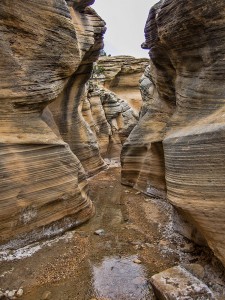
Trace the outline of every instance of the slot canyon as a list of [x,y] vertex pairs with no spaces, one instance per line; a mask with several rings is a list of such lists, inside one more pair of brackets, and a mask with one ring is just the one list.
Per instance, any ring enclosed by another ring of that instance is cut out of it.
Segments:
[[[151,7],[143,31],[143,44],[139,46],[149,57],[135,57],[126,53],[118,55],[107,54],[104,50],[104,37],[109,28],[103,17],[94,7],[95,0],[1,0],[0,5],[0,106],[1,110],[0,133],[0,299],[49,300],[225,300],[225,151],[223,145],[225,130],[225,0],[162,0]],[[124,11],[124,23],[127,16]]]

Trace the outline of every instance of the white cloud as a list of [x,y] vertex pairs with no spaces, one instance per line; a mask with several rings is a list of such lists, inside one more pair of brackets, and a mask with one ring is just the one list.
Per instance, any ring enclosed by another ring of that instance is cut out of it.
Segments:
[[137,57],[148,57],[148,51],[141,49],[141,45],[144,40],[144,29],[150,8],[159,1],[157,0],[97,0],[93,6],[93,7],[100,16],[106,21],[107,25],[107,31],[105,35],[105,49],[107,54],[116,55],[131,55]]

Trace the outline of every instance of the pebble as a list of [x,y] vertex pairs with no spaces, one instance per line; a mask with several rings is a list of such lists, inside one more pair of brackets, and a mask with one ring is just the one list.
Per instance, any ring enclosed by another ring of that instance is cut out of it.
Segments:
[[141,194],[141,192],[136,192],[135,195],[137,195]]
[[144,245],[140,244],[138,245],[136,245],[134,246],[135,250],[143,250],[145,248]]
[[169,241],[164,240],[160,240],[159,245],[162,246],[168,246],[169,242]]
[[103,229],[99,229],[95,231],[94,234],[97,235],[101,236],[105,234],[105,231]]
[[145,245],[149,248],[151,248],[155,246],[149,243],[145,243]]
[[185,253],[191,253],[195,251],[195,247],[194,244],[190,243],[190,244],[187,243],[185,244],[181,247],[181,251]]
[[15,296],[16,292],[16,290],[11,290],[13,291],[9,291],[7,295],[9,298],[13,298]]
[[138,259],[134,259],[133,262],[137,264],[141,264],[142,262]]
[[51,297],[52,293],[49,291],[45,291],[42,295],[42,296],[41,300],[49,300]]
[[23,294],[23,289],[21,288],[19,288],[16,294],[17,297],[21,297]]

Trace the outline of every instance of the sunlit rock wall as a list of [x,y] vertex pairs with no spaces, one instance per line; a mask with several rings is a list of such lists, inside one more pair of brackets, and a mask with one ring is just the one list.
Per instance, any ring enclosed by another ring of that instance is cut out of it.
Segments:
[[[92,9],[86,8],[86,4],[94,1],[70,1],[70,7],[63,0],[11,1],[0,1],[0,69],[1,79],[0,83],[1,133],[0,159],[1,163],[0,202],[0,244],[4,244],[11,240],[18,240],[7,245],[11,247],[16,247],[33,240],[52,235],[77,225],[90,218],[93,213],[93,206],[87,194],[86,174],[78,158],[74,154],[67,143],[61,138],[62,134],[57,118],[53,119],[52,114],[47,105],[55,100],[63,90],[68,89],[66,104],[70,99],[70,91],[67,86],[72,80],[73,74],[81,72],[79,83],[85,81],[91,68],[90,64],[97,56],[101,41],[104,24],[98,25],[99,18]],[[85,26],[89,18],[96,23],[95,33],[92,26]],[[90,54],[90,47],[95,54]],[[75,85],[73,93],[77,93]],[[79,92],[83,92],[83,86]]]
[[[191,0],[184,1],[166,0],[161,2],[151,9],[145,28],[146,41],[143,47],[150,49],[150,56],[154,66],[153,81],[160,100],[166,106],[170,107],[172,113],[163,128],[163,147],[157,152],[159,157],[164,152],[165,166],[165,175],[167,194],[168,199],[176,208],[179,216],[198,230],[219,259],[225,264],[225,243],[224,239],[225,225],[225,186],[224,182],[225,172],[225,151],[223,146],[225,131],[224,113],[225,109],[225,88],[224,84],[225,72],[225,13],[223,0],[211,1],[201,0],[197,1]],[[148,129],[154,133],[158,133],[158,126],[154,130],[154,124]],[[189,232],[189,238],[194,238],[194,230]],[[140,135],[140,144],[143,139]]]

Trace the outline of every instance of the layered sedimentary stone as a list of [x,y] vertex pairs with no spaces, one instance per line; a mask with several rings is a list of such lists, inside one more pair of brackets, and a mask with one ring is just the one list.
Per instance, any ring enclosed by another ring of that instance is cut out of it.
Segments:
[[98,16],[94,10],[89,7],[85,7],[81,12],[75,10],[77,4],[76,0],[70,8],[70,12],[72,17],[72,21],[76,31],[78,42],[78,46],[80,50],[80,58],[81,62],[79,67],[75,73],[70,77],[63,91],[53,103],[49,107],[52,112],[60,133],[64,141],[68,143],[72,151],[78,158],[81,162],[87,174],[90,176],[105,168],[104,162],[100,155],[98,143],[95,135],[88,124],[83,117],[82,112],[82,108],[87,99],[87,92],[86,83],[90,78],[92,71],[93,63],[97,60],[99,53],[103,46],[103,35],[105,31],[105,22]]
[[135,58],[131,56],[101,56],[99,59],[96,67],[100,75],[102,75],[103,87],[113,92],[121,99],[125,100],[134,111],[138,114],[140,110],[142,103],[142,99],[140,93],[139,86],[138,82],[149,62],[148,58]]
[[100,147],[100,152],[102,157],[106,157],[106,155],[108,148],[110,136],[112,135],[112,131],[110,125],[107,120],[106,117],[105,113],[100,97],[100,90],[98,86],[93,86],[91,82],[89,85],[87,102],[83,106],[83,111],[82,109],[83,116],[87,122],[90,126],[92,130],[95,134],[98,141],[99,149]]
[[[224,28],[225,24],[224,0],[210,1],[198,0],[200,1],[187,0],[184,6],[182,1],[166,0],[160,2],[151,9],[145,28],[146,41],[143,47],[150,49],[150,56],[156,71],[155,81],[154,82],[161,102],[171,107],[173,112],[166,123],[166,130],[163,134],[163,151],[165,159],[166,186],[168,199],[178,210],[178,212],[200,232],[216,255],[225,264],[225,244],[224,240],[225,224],[225,187],[224,183],[225,171],[224,163],[225,155],[223,144],[224,134],[225,89],[224,84],[225,62],[224,58],[225,36]],[[155,132],[154,127],[150,127],[151,131]]]
[[137,188],[145,193],[155,197],[166,197],[165,169],[164,156],[162,142],[169,117],[173,111],[173,106],[168,105],[161,100],[156,87],[156,71],[155,66],[152,64],[146,68],[145,72],[140,81],[140,88],[143,100],[143,103],[138,124],[131,133],[129,137],[124,144],[121,155],[122,171],[122,183]]
[[92,118],[90,117],[90,113],[87,112],[87,106],[85,103],[84,112],[85,119],[90,123],[96,134],[100,147],[100,151],[103,157],[111,159],[119,160],[122,146],[133,128],[137,123],[139,117],[139,113],[142,102],[139,87],[139,79],[149,61],[147,58],[139,59],[129,56],[117,56],[113,57],[109,56],[101,56],[94,67],[94,72],[89,87],[89,95],[90,109],[92,113]]
[[[122,145],[127,138],[134,127],[137,124],[138,118],[134,111],[125,100],[121,99],[114,93],[102,87],[97,85],[92,82],[89,88],[89,98],[90,107],[92,114],[92,118],[89,122],[93,120],[94,124],[90,123],[96,134],[99,143],[102,156],[109,159],[119,160],[121,151]],[[86,111],[84,115],[87,115]]]
[[[86,175],[80,162],[62,138],[50,111],[46,106],[55,99],[68,84],[75,71],[81,69],[80,65],[84,55],[86,30],[88,42],[92,39],[92,45],[96,45],[94,37],[89,34],[90,27],[78,26],[74,21],[74,13],[77,21],[83,18],[71,7],[69,8],[65,1],[41,1],[21,1],[0,1],[0,42],[1,46],[0,71],[1,76],[0,87],[1,133],[0,160],[1,164],[0,201],[0,243],[3,244],[10,240],[17,238],[26,243],[30,240],[57,233],[83,222],[93,214],[93,206],[87,195]],[[94,22],[96,17],[94,11],[85,7],[84,1],[76,1],[84,4],[83,8]],[[79,32],[82,27],[82,41]],[[86,57],[86,62],[90,58]]]

